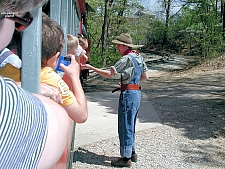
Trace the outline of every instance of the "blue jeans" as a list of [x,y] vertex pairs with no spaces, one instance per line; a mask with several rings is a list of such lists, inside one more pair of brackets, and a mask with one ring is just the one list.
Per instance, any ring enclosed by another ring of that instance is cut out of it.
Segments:
[[140,106],[141,97],[141,93],[140,90],[126,90],[122,92],[121,92],[119,100],[118,113],[118,129],[120,144],[120,153],[121,157],[130,158],[132,154],[132,151],[135,151],[135,127],[138,114]]

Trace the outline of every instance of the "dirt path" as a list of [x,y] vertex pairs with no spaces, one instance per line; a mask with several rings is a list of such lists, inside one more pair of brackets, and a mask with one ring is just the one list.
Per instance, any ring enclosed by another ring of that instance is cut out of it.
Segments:
[[[203,139],[211,137],[215,138],[220,137],[225,137],[225,69],[221,69],[204,71],[200,70],[196,71],[190,71],[178,73],[159,72],[150,74],[152,77],[149,81],[142,83],[142,94],[146,96],[153,105],[155,110],[159,114],[161,121],[165,124],[178,128],[182,128],[186,130],[186,135],[193,139]],[[85,92],[108,91],[117,87],[117,80],[106,79],[99,76],[96,80],[89,82],[84,85]]]
[[[142,83],[142,96],[148,98],[149,102],[151,102],[155,110],[159,116],[162,124],[173,128],[177,131],[182,132],[184,137],[193,142],[200,141],[202,145],[201,149],[204,149],[206,161],[207,161],[207,152],[214,157],[214,163],[224,163],[225,159],[225,68],[210,66],[202,66],[186,71],[173,73],[165,72],[150,72],[151,77],[149,81]],[[84,88],[85,92],[108,91],[117,87],[117,80],[107,79],[100,77],[93,81],[90,81],[84,84]],[[205,142],[210,142],[209,146],[204,145]],[[225,164],[221,165],[225,168]],[[194,153],[193,151],[189,153]]]
[[[160,134],[158,132],[162,128],[161,135],[166,135],[167,129],[174,130],[176,134],[178,143],[183,140],[183,146],[193,147],[182,150],[187,155],[182,157],[186,159],[189,163],[197,164],[199,160],[199,168],[203,162],[207,166],[215,166],[211,168],[225,168],[225,86],[225,68],[221,68],[225,65],[224,58],[220,58],[213,62],[205,63],[199,66],[186,71],[174,72],[158,72],[150,71],[149,73],[151,78],[142,84],[142,96],[147,98],[152,105],[159,116],[163,126],[153,130],[143,131],[141,135],[146,135],[154,141],[150,144],[154,145],[155,140],[149,132],[153,132],[157,130],[154,137]],[[118,80],[108,79],[98,77],[97,79],[87,82],[83,85],[85,92],[108,91],[112,90],[118,86]],[[160,157],[160,148],[157,148],[158,153],[156,157]],[[156,165],[159,159],[158,159],[150,165]],[[167,145],[166,140],[164,140],[162,145]],[[154,161],[154,155],[149,158]],[[92,145],[86,148],[91,150]],[[154,148],[148,151],[156,150]],[[166,152],[164,149],[161,153]],[[81,165],[81,163],[77,163],[77,165]],[[160,142],[161,139],[156,141],[159,142]],[[144,145],[145,140],[142,141]],[[170,144],[173,146],[174,143]]]
[[191,72],[183,74],[178,74],[168,75],[155,79],[150,80],[150,81],[143,84],[144,88],[142,93],[146,94],[149,100],[153,105],[155,110],[159,115],[162,123],[179,129],[185,130],[185,136],[192,140],[196,139],[221,138],[225,138],[225,75],[225,69],[220,69],[222,70],[218,70],[203,72]]

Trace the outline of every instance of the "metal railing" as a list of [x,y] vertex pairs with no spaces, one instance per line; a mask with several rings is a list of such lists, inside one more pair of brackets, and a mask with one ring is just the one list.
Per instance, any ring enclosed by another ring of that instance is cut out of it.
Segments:
[[[42,24],[42,8],[35,10],[30,12],[34,17],[32,24],[23,32],[22,41],[22,54],[21,52],[23,64],[22,69],[22,77],[21,81],[22,83],[22,87],[28,91],[34,93],[40,93],[40,82],[41,60],[41,44],[42,36],[41,38]],[[47,3],[50,3],[50,7],[49,11],[50,17],[59,23],[62,27],[64,31],[65,37],[67,39],[67,34],[77,35],[80,31],[81,23],[79,18],[77,15],[79,11],[76,11],[76,6],[77,0],[51,0]],[[68,146],[64,153],[64,162],[62,159],[60,163],[67,163],[65,164],[55,165],[54,169],[62,169],[61,167],[69,169],[72,168],[74,146],[75,126],[76,125],[73,121],[71,128],[70,136],[68,136]],[[62,55],[66,56],[67,47],[66,43],[65,43],[62,53]],[[67,153],[67,160],[65,160],[65,153]],[[65,42],[67,41],[65,38]]]

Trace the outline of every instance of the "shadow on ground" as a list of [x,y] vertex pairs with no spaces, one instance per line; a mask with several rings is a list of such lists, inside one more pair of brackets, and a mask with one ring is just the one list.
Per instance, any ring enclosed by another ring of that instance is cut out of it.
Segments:
[[162,123],[179,129],[180,128],[185,129],[185,134],[188,138],[192,140],[197,139],[204,139],[221,137],[225,137],[225,87],[224,83],[225,79],[223,74],[215,75],[210,74],[194,78],[191,77],[187,78],[177,78],[169,79],[162,81],[153,81],[154,85],[144,91],[148,96],[148,100],[152,103],[155,110],[159,116]]
[[73,158],[73,162],[77,162],[78,161],[82,163],[91,164],[102,166],[111,166],[111,161],[117,159],[114,157],[110,157],[103,155],[99,155],[95,153],[80,147],[74,152]]
[[[147,97],[147,101],[151,103],[163,124],[169,125],[179,129],[180,128],[185,129],[185,134],[190,140],[199,139],[215,138],[220,136],[225,137],[225,77],[223,72],[215,74],[206,74],[195,77],[191,76],[187,77],[177,77],[153,78],[143,84],[142,96]],[[100,78],[100,79],[87,83],[84,88],[85,92],[90,92],[109,91],[108,95],[105,96],[105,100],[92,100],[99,103],[103,106],[108,107],[108,113],[117,114],[117,109],[111,106],[111,101],[118,102],[118,99],[109,100],[112,95],[111,90],[117,87],[117,81],[115,80]],[[139,119],[141,123],[149,122],[153,123],[159,121],[149,118],[148,114],[139,112]]]
[[[207,72],[203,74],[190,74],[187,76],[171,76],[156,78],[152,78],[147,82],[142,83],[143,88],[142,90],[142,94],[149,103],[151,103],[161,122],[164,125],[170,126],[177,130],[182,131],[184,138],[188,138],[188,143],[178,143],[185,147],[178,147],[185,155],[183,160],[188,163],[208,164],[208,166],[224,166],[225,156],[224,139],[225,141],[225,69],[215,73]],[[111,90],[116,87],[111,85],[117,83],[114,81],[104,81],[104,84],[101,81],[88,84],[96,87],[96,91],[109,91],[109,96]],[[97,164],[91,160],[85,161],[88,155],[92,154],[92,152],[86,151],[78,151],[75,154],[77,160],[90,164]],[[102,158],[102,160],[98,160],[98,165],[110,166],[110,163],[104,162],[112,159],[110,157],[104,156],[96,154],[96,158]],[[140,112],[139,117],[140,122],[145,123],[147,122],[154,123],[154,119],[146,118],[146,114],[141,114]],[[116,110],[110,107],[110,102],[98,100],[100,104],[114,110],[107,112],[110,113],[115,113]],[[93,91],[92,87],[87,90]]]

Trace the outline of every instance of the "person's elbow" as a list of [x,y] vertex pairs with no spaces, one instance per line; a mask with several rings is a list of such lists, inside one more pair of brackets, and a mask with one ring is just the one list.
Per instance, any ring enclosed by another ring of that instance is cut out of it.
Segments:
[[114,76],[115,75],[115,71],[113,67],[112,68],[111,66],[110,71],[108,71],[108,78],[110,78]]
[[88,112],[87,108],[78,108],[74,107],[71,105],[69,106],[64,107],[64,108],[67,112],[69,116],[74,122],[78,123],[82,123],[86,122],[86,121],[88,117]]
[[87,121],[88,117],[88,113],[86,112],[82,112],[82,114],[79,118],[75,118],[74,121],[74,122],[79,123],[85,123]]
[[109,73],[104,76],[107,78],[111,78],[113,75]]
[[149,80],[149,78],[148,73],[144,78],[145,82],[147,80]]
[[141,75],[141,81],[144,81],[149,80],[149,76],[147,72]]

